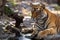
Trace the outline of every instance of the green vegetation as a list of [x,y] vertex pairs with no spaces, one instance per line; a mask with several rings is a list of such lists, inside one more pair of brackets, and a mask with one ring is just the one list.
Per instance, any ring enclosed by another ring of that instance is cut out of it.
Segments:
[[60,10],[60,6],[53,7],[56,9],[54,10]]
[[9,7],[5,6],[4,7],[4,11],[6,15],[10,15],[14,13]]
[[6,0],[9,1],[14,7],[16,4],[16,0]]

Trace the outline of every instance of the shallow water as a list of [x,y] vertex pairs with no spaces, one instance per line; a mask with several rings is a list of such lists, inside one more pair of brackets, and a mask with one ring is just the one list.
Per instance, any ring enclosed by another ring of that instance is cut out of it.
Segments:
[[31,40],[31,39],[24,37],[26,36],[30,36],[32,34],[25,34],[27,35],[22,34],[22,36],[18,37],[10,37],[7,39],[4,40]]
[[20,37],[19,40],[32,40],[24,37]]
[[26,36],[30,36],[32,34],[24,34],[26,35],[23,34],[20,38],[19,36],[19,40],[31,40],[31,39],[24,37]]

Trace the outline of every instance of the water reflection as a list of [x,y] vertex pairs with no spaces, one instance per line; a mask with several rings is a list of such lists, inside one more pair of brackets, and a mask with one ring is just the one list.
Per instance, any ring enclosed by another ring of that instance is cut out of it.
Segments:
[[26,35],[21,35],[23,36],[19,37],[19,40],[31,40],[31,39],[24,37],[26,36],[30,36],[32,34],[24,34]]

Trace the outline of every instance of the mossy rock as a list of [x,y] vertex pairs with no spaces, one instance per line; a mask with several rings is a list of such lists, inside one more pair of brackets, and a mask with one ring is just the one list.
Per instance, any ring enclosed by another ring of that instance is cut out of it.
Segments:
[[14,14],[14,11],[8,7],[6,6],[4,6],[4,11],[6,15],[9,15]]

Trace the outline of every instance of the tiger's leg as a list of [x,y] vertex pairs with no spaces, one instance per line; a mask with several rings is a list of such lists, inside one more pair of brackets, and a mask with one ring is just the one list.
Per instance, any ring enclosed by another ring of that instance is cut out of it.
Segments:
[[20,31],[24,34],[31,33],[33,32],[33,28],[32,27],[30,28],[22,28],[22,31]]
[[55,35],[57,32],[55,28],[50,28],[39,32],[37,36],[39,38],[43,38],[47,36],[48,35]]
[[34,38],[34,37],[38,32],[37,28],[33,27],[29,28],[22,28],[22,33],[31,33],[33,35],[29,36],[25,36],[28,38]]
[[38,33],[38,29],[37,28],[33,28],[33,32],[32,33],[31,38],[34,38]]

